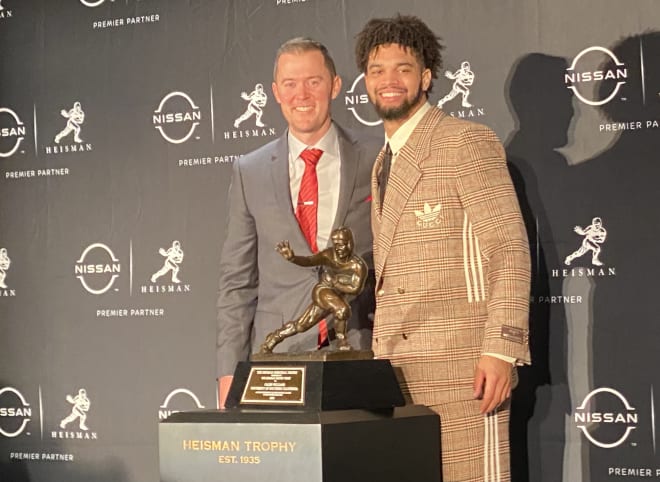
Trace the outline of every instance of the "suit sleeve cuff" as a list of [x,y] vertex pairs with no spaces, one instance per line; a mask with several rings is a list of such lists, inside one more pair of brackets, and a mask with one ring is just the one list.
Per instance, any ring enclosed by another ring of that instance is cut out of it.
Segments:
[[483,353],[483,355],[486,355],[494,357],[505,361],[509,363],[514,366],[520,365],[519,364],[516,358],[494,353]]

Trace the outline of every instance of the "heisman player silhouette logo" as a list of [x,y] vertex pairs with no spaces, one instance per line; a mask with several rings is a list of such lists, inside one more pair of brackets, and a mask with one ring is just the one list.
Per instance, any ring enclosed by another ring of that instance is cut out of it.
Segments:
[[255,85],[254,89],[251,93],[241,92],[241,98],[249,102],[247,107],[244,113],[234,121],[234,128],[238,128],[241,123],[249,118],[253,115],[255,116],[255,123],[257,127],[265,127],[261,120],[263,113],[262,108],[267,104],[267,96],[261,83]]
[[437,105],[441,109],[445,103],[451,100],[461,93],[462,99],[461,105],[465,108],[469,108],[473,106],[468,101],[468,97],[470,94],[470,86],[474,83],[475,76],[470,67],[470,63],[467,61],[463,61],[460,68],[454,72],[446,71],[444,76],[454,81],[451,91],[440,100]]
[[89,430],[85,423],[90,406],[90,401],[84,388],[80,388],[76,396],[66,395],[66,401],[73,405],[71,414],[65,418],[60,423],[60,428],[64,429],[69,424],[79,418],[79,429],[85,431]]
[[184,254],[179,241],[175,240],[170,247],[166,251],[163,247],[159,249],[159,254],[166,258],[164,262],[163,267],[151,276],[151,282],[155,283],[157,279],[166,274],[167,272],[171,271],[171,283],[178,283],[182,282],[178,279],[178,275],[180,268],[179,264],[183,261]]
[[595,266],[601,266],[604,264],[598,259],[601,252],[601,246],[605,241],[607,236],[607,232],[603,226],[602,221],[600,217],[594,217],[591,224],[586,227],[576,226],[573,231],[584,237],[580,247],[575,251],[565,258],[564,264],[569,266],[573,260],[591,251],[592,257],[591,263]]
[[81,126],[84,122],[85,116],[84,111],[82,110],[80,102],[75,102],[73,106],[70,110],[61,109],[61,115],[67,119],[67,122],[65,128],[55,136],[54,142],[58,144],[60,143],[61,139],[73,132],[74,134],[74,141],[77,143],[82,143],[83,141],[80,137]]
[[8,255],[6,248],[0,248],[0,288],[7,288],[5,281],[7,275],[7,271],[11,263],[11,261]]

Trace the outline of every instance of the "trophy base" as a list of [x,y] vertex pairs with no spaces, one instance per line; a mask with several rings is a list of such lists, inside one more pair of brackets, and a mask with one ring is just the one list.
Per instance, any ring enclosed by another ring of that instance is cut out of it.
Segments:
[[293,361],[337,361],[360,360],[369,360],[373,359],[374,355],[373,351],[369,350],[347,350],[343,351],[325,350],[314,350],[314,351],[275,353],[255,353],[250,356],[252,361],[286,362]]
[[[289,410],[309,410],[382,409],[403,406],[405,402],[393,369],[389,360],[361,359],[297,359],[290,353],[283,354],[268,354],[267,358],[238,363],[225,405],[228,408],[251,408]],[[334,357],[360,353],[360,352],[335,352],[327,351],[326,355]],[[364,355],[374,355],[369,351],[364,351]],[[298,356],[308,356],[302,353]]]

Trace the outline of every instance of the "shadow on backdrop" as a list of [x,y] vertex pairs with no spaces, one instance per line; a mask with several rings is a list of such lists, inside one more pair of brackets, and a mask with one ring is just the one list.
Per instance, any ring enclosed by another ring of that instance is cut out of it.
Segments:
[[[606,99],[617,87],[618,82],[625,80],[612,100],[598,107],[603,118],[598,128],[616,131],[618,136],[606,150],[578,164],[575,169],[575,177],[588,189],[575,210],[583,217],[599,216],[608,234],[599,256],[605,267],[616,271],[616,277],[595,278],[593,346],[594,358],[594,388],[609,387],[619,392],[633,407],[638,418],[634,429],[624,441],[609,450],[590,443],[587,455],[593,473],[602,472],[608,467],[634,467],[659,468],[656,450],[656,424],[654,418],[654,387],[660,386],[660,374],[656,368],[660,363],[660,351],[657,346],[660,335],[660,326],[657,322],[657,275],[660,264],[658,209],[660,202],[660,162],[660,31],[649,31],[622,39],[609,48],[620,64],[607,55],[598,70],[608,72],[626,68],[626,79],[605,79],[596,86],[597,99]],[[599,423],[589,429],[591,436],[601,443],[613,443],[622,438],[623,424],[609,424]],[[595,402],[597,412],[621,412],[621,402],[612,397],[599,397]]]
[[[564,419],[570,408],[566,374],[566,320],[563,310],[554,308],[549,301],[551,297],[561,294],[561,282],[550,278],[549,269],[559,265],[554,226],[550,222],[548,211],[553,200],[552,191],[559,197],[566,186],[561,184],[569,169],[567,159],[556,150],[567,145],[569,126],[574,113],[571,93],[561,81],[568,65],[565,59],[537,53],[533,53],[520,58],[511,71],[508,83],[508,103],[516,121],[516,128],[505,144],[510,173],[517,193],[528,234],[532,261],[532,276],[530,310],[530,347],[533,365],[519,369],[520,380],[512,399],[512,415],[510,427],[512,482],[522,482],[548,480],[557,481],[562,469],[564,442]],[[552,473],[542,473],[542,467],[552,467]]]

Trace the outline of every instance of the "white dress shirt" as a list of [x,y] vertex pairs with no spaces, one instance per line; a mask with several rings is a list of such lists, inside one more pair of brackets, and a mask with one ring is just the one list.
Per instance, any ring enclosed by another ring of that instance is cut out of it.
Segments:
[[427,102],[419,108],[410,118],[395,131],[391,138],[385,137],[385,144],[389,143],[392,154],[392,164],[393,166],[400,150],[405,144],[412,133],[422,118],[431,107],[431,105]]
[[295,213],[297,207],[298,195],[305,167],[305,163],[299,155],[307,148],[317,148],[323,151],[316,168],[318,183],[317,234],[317,245],[319,250],[325,249],[328,245],[338,206],[341,175],[341,165],[338,134],[335,125],[331,124],[330,130],[314,145],[307,145],[300,141],[289,131],[288,135],[290,192],[292,205]]

